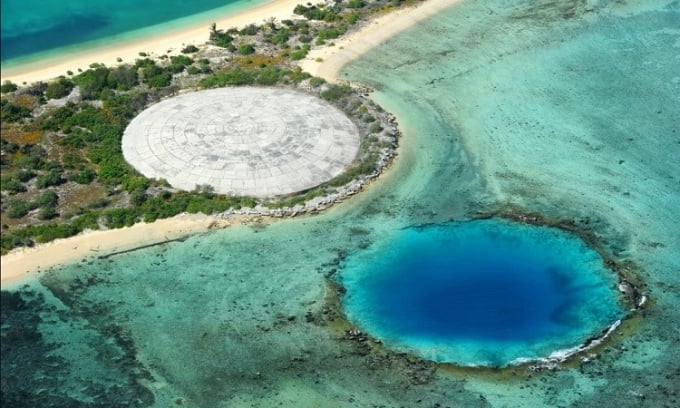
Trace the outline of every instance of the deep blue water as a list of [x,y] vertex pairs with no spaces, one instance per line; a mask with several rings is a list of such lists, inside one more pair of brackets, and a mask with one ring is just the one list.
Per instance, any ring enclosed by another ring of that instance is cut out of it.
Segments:
[[155,25],[165,23],[236,3],[243,3],[243,8],[250,7],[263,1],[243,0],[146,0],[142,2],[130,0],[99,0],[95,2],[79,0],[62,1],[24,0],[3,0],[1,4],[2,12],[1,57],[3,62],[9,60],[63,47],[76,45],[95,40],[99,40]]
[[350,320],[393,346],[410,350],[434,360],[460,363],[468,365],[505,365],[519,358],[540,358],[560,349],[574,347],[591,335],[596,334],[622,316],[616,293],[610,289],[615,282],[614,273],[604,269],[601,257],[577,238],[555,229],[522,225],[496,220],[487,220],[403,229],[384,245],[349,259],[340,277],[348,290],[344,302]]

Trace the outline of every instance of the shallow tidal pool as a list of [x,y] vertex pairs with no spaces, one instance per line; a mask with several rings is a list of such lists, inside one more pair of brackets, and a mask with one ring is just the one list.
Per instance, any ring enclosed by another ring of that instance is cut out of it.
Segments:
[[624,314],[617,290],[615,273],[605,268],[602,257],[577,237],[557,229],[519,224],[497,219],[404,228],[391,240],[349,258],[339,278],[348,291],[342,302],[349,320],[381,340],[389,347],[411,352],[430,360],[469,366],[505,366],[547,357],[553,353],[580,345],[590,337],[599,335]]

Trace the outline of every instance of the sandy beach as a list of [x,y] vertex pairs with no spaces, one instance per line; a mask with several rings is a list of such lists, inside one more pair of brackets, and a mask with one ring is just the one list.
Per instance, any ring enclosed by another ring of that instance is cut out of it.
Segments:
[[164,219],[151,223],[139,223],[129,227],[111,230],[86,231],[74,237],[59,239],[49,243],[37,245],[31,248],[19,248],[0,258],[1,275],[1,282],[6,283],[35,271],[70,261],[95,255],[99,255],[180,238],[193,234],[206,231],[214,226],[224,227],[232,224],[231,222],[219,220],[213,217],[201,214],[181,214],[172,218]]
[[461,0],[432,0],[410,7],[406,7],[380,16],[370,21],[359,30],[344,36],[340,39],[334,41],[334,45],[312,49],[306,58],[299,63],[302,69],[316,76],[321,77],[330,82],[335,82],[342,67],[390,38],[423,20],[435,15],[440,11],[455,4]]
[[[150,223],[140,223],[124,229],[85,232],[76,236],[29,248],[19,248],[1,257],[1,283],[11,282],[34,271],[96,254],[100,255],[181,237],[205,231],[214,226],[226,226],[247,221],[243,219],[223,221],[211,216],[199,214],[186,214]],[[365,26],[330,45],[312,50],[308,58],[300,63],[302,68],[333,83],[339,71],[344,65],[400,32],[460,0],[431,0],[417,6],[393,11],[368,22]],[[117,57],[133,61],[140,50],[157,55],[164,54],[168,48],[175,48],[180,44],[199,44],[208,40],[208,27],[201,26],[196,28],[116,48],[96,50],[54,65],[41,64],[33,68],[27,67],[20,73],[3,72],[3,77],[19,83],[50,79],[62,74],[68,69],[87,66],[94,61],[115,65]],[[235,16],[218,21],[218,27],[241,26],[262,21],[273,16],[280,20],[290,18],[298,0],[278,0]],[[317,62],[316,58],[322,58],[323,62]]]
[[[133,63],[135,59],[139,58],[139,53],[144,52],[152,57],[166,54],[170,50],[176,54],[187,44],[201,45],[209,39],[209,30],[210,22],[206,22],[184,29],[149,37],[141,41],[129,42],[69,53],[14,67],[3,69],[1,73],[1,81],[9,80],[18,84],[45,81],[65,74],[70,70],[76,73],[79,68],[84,70],[92,63],[96,62],[111,66],[118,65],[118,57],[124,62]],[[216,16],[214,20],[218,28],[223,29],[234,27],[240,27],[250,24],[259,24],[273,16],[279,21],[286,19],[294,18],[293,10],[300,0],[274,0],[269,3],[235,14],[225,17]]]

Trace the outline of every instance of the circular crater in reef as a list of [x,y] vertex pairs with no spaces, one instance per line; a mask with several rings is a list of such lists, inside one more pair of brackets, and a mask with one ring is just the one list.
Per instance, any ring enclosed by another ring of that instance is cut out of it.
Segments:
[[346,289],[342,304],[348,319],[364,331],[381,340],[387,347],[413,353],[429,360],[467,366],[501,367],[544,358],[581,345],[589,338],[599,335],[625,314],[618,291],[616,274],[606,268],[600,255],[577,237],[558,229],[520,224],[498,219],[404,228],[390,238],[349,256],[338,278]]
[[339,110],[323,100],[305,93],[286,89],[240,87],[203,90],[169,98],[149,107],[132,120],[123,135],[122,148],[125,159],[140,172],[149,178],[163,178],[176,188],[192,190],[198,185],[209,184],[218,193],[266,197],[303,191],[319,185],[342,173],[354,160],[359,150],[360,140],[359,132],[353,122]]

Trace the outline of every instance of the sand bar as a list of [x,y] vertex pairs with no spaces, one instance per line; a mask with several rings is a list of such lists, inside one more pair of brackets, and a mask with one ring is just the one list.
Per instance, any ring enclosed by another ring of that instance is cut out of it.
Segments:
[[[305,59],[299,63],[302,69],[316,76],[321,77],[330,82],[334,82],[338,80],[337,76],[342,67],[354,59],[359,57],[397,34],[451,6],[461,1],[459,0],[430,0],[411,7],[405,7],[385,14],[373,19],[359,30],[334,41],[334,45],[311,50]],[[316,61],[320,58],[321,62]]]
[[[1,282],[6,283],[22,277],[31,272],[82,258],[110,253],[152,243],[158,243],[205,231],[218,224],[216,218],[200,214],[181,214],[171,218],[159,220],[152,223],[139,223],[129,227],[119,229],[87,231],[73,237],[57,240],[30,248],[18,248],[0,258]],[[229,224],[225,221],[219,221],[221,227]]]
[[5,69],[1,73],[2,81],[9,80],[18,84],[45,81],[63,75],[69,70],[75,72],[79,69],[87,69],[92,62],[102,63],[108,66],[118,65],[117,58],[121,58],[124,62],[133,63],[135,59],[139,58],[139,52],[145,52],[152,57],[166,54],[169,49],[176,55],[183,46],[190,44],[199,45],[205,43],[209,38],[209,32],[210,22],[215,22],[218,29],[225,29],[233,27],[240,27],[250,24],[259,24],[271,17],[275,17],[279,21],[286,19],[294,18],[293,10],[300,0],[274,0],[269,3],[238,13],[224,17],[216,16],[210,21],[203,22],[188,28],[151,36],[140,40],[133,40],[108,46],[101,46],[97,48],[88,48],[81,51],[74,51]]

